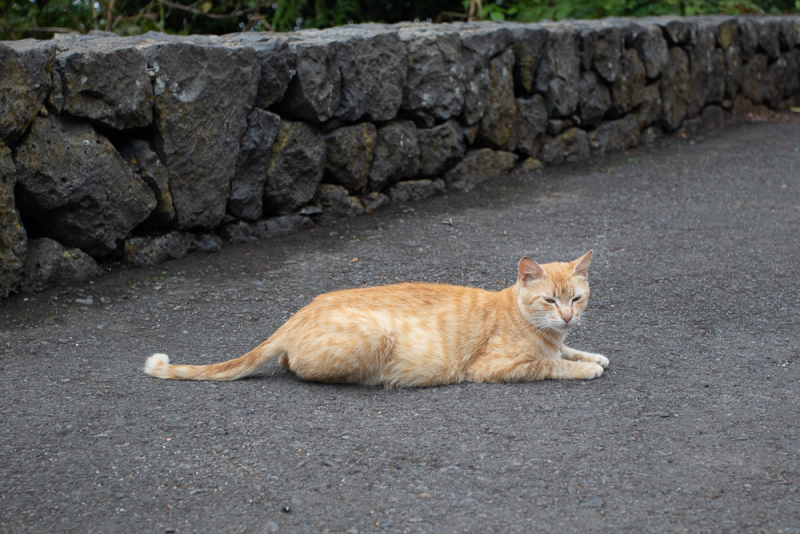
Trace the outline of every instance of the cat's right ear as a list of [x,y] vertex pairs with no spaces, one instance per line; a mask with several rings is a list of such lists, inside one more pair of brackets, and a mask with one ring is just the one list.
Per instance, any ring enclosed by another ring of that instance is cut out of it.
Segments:
[[520,261],[518,265],[518,278],[521,284],[524,286],[532,282],[545,277],[545,273],[541,266],[529,257],[525,256]]

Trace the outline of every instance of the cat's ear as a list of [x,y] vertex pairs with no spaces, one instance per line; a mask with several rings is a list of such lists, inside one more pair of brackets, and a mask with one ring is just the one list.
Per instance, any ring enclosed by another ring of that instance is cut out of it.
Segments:
[[573,261],[573,274],[575,275],[582,276],[588,280],[588,270],[593,251],[591,249],[590,251],[577,260]]
[[518,267],[518,277],[521,284],[526,285],[534,281],[545,277],[545,273],[541,266],[529,257],[525,256],[520,261]]

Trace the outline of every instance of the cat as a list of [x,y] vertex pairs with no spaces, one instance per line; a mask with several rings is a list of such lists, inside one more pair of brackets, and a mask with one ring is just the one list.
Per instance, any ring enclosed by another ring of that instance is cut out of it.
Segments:
[[593,379],[601,376],[609,361],[605,356],[575,350],[563,344],[568,333],[580,319],[589,298],[588,269],[592,255],[591,250],[577,260],[567,263],[538,264],[527,256],[519,260],[517,283],[501,291],[493,292],[468,287],[422,283],[410,283],[336,291],[319,296],[295,314],[266,341],[241,357],[212,365],[171,365],[166,354],[155,354],[147,360],[144,371],[152,376],[165,379],[204,380],[235,380],[252,374],[274,357],[279,357],[279,364],[304,379],[321,382],[381,385],[388,388],[430,386],[468,381],[477,382],[511,382],[548,379]]

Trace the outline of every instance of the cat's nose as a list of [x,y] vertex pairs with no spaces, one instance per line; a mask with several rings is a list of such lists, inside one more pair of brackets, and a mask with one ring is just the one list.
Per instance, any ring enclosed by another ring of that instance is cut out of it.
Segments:
[[564,320],[565,324],[568,324],[572,318],[572,315],[562,315],[562,319]]

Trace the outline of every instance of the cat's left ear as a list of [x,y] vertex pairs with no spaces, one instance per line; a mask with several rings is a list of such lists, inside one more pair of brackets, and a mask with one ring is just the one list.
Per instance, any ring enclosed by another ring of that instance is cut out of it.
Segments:
[[577,260],[573,261],[573,272],[575,275],[582,276],[588,280],[588,270],[590,263],[593,251],[591,250]]

